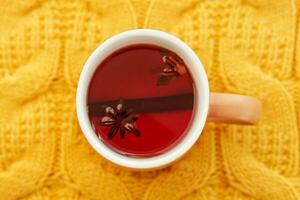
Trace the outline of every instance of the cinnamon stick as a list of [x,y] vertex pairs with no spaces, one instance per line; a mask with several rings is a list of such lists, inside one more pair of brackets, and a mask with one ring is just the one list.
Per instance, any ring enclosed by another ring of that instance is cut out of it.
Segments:
[[[193,93],[185,93],[187,94],[182,94],[169,96],[157,97],[148,98],[130,99],[123,99],[124,103],[124,105],[135,113],[138,114],[154,112],[167,112],[179,110],[193,109],[194,97]],[[90,115],[95,116],[102,116],[104,108],[108,106],[115,106],[121,100],[119,99],[115,100],[109,101],[90,103],[88,106],[88,111]]]

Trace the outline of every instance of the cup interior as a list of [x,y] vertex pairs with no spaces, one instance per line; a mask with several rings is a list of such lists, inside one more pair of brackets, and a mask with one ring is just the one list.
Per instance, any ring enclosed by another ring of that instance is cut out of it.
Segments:
[[[206,74],[201,62],[192,49],[179,39],[167,33],[155,30],[143,29],[138,29],[124,32],[116,35],[107,40],[94,51],[85,64],[81,73],[78,85],[76,99],[76,106],[77,114],[80,126],[84,134],[88,141],[97,152],[107,159],[114,163],[124,167],[136,169],[149,169],[158,168],[169,164],[176,160],[186,153],[193,145],[199,137],[204,126],[208,112],[209,100],[209,88]],[[87,94],[90,81],[96,69],[103,60],[117,50],[123,47],[140,43],[156,45],[173,51],[183,59],[189,70],[194,82],[194,104],[192,121],[186,134],[178,144],[177,144],[171,149],[162,154],[153,157],[145,158],[135,158],[120,154],[111,149],[98,138],[93,129],[89,120],[87,105]]]

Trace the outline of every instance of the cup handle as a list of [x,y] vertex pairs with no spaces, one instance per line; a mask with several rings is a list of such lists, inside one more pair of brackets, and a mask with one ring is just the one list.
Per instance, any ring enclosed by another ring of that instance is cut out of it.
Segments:
[[236,124],[251,125],[257,123],[260,117],[262,108],[260,101],[253,97],[241,95],[234,94],[218,93],[210,93],[210,100],[209,111],[207,120],[212,122],[216,122],[231,123]]

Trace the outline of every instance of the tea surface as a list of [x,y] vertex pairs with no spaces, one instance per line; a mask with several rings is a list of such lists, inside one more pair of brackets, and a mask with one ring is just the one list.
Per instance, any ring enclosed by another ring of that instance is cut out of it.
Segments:
[[162,153],[168,150],[178,143],[185,135],[192,117],[193,111],[194,96],[193,81],[183,61],[174,53],[168,50],[158,46],[143,44],[138,44],[122,48],[109,56],[98,66],[90,82],[87,99],[89,111],[89,117],[92,125],[100,140],[117,152],[124,155],[139,157],[151,157]]

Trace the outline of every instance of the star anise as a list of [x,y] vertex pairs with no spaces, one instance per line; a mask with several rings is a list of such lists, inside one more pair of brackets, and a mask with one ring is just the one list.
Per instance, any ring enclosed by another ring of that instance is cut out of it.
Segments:
[[159,72],[160,76],[159,81],[158,79],[157,85],[164,85],[168,83],[173,78],[183,74],[187,73],[186,67],[183,61],[179,58],[175,56],[169,55],[164,55],[162,58],[163,62],[167,65],[162,66]]
[[140,136],[140,132],[136,129],[134,122],[138,120],[138,118],[136,115],[132,115],[130,110],[126,109],[122,101],[120,101],[115,107],[109,106],[105,107],[104,111],[104,115],[101,119],[99,123],[100,126],[111,126],[111,127],[108,133],[108,137],[109,139],[113,139],[113,138],[117,133],[119,130],[121,138],[124,138],[126,132],[128,132],[136,136]]

